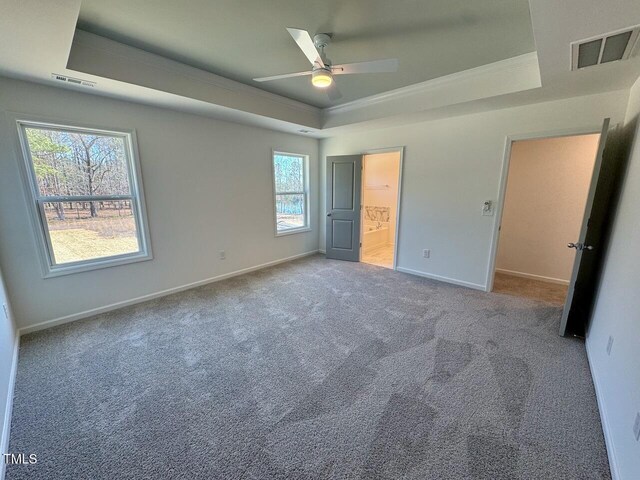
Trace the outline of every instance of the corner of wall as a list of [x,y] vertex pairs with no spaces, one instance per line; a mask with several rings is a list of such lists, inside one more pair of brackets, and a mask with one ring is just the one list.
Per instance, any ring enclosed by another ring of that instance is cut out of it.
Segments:
[[[0,456],[9,453],[9,446],[11,422],[15,387],[19,352],[19,344],[20,340],[19,333],[13,324],[13,346],[11,353],[11,359],[8,368],[8,372],[1,372],[4,374],[8,373],[8,375],[4,375],[7,384],[6,391],[6,396],[4,399],[4,410],[2,420],[2,429],[0,432]],[[0,459],[0,480],[4,480],[6,465],[3,458]],[[12,324],[14,320],[9,320]],[[0,401],[0,405],[3,403]]]

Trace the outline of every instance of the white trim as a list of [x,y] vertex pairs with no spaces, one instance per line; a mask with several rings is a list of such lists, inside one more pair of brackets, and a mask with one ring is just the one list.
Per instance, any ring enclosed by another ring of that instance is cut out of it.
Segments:
[[[38,118],[30,115],[12,114],[10,118],[17,127],[17,158],[20,164],[20,171],[22,179],[32,227],[36,233],[38,252],[43,278],[55,277],[149,260],[153,259],[140,161],[135,129],[106,128],[82,125],[72,121]],[[45,129],[88,133],[121,138],[124,142],[131,206],[135,221],[137,237],[140,250],[136,252],[61,264],[56,264],[48,226],[41,204],[49,199],[40,194],[34,168],[34,164],[26,136],[26,128]]]
[[497,205],[490,246],[490,250],[487,269],[486,286],[486,291],[489,292],[493,290],[494,278],[496,267],[497,252],[505,200],[512,145],[515,141],[585,135],[601,133],[603,127],[599,126],[588,126],[586,127],[580,127],[520,134],[507,135],[505,138],[504,152],[500,176]]
[[437,275],[415,270],[402,267],[397,267],[396,270],[400,272],[418,276],[439,281],[460,286],[466,287],[471,289],[485,291],[487,286],[465,281]]
[[525,54],[443,76],[415,84],[362,98],[324,109],[324,115],[348,112],[371,106],[376,104],[408,97],[415,95],[428,93],[444,85],[451,86],[486,74],[507,73],[516,70],[525,69],[533,65],[537,68],[538,64],[537,51]]
[[309,226],[305,226],[307,227],[294,228],[290,228],[277,233],[276,233],[275,237],[280,237],[294,234],[310,232],[313,229]]
[[[294,234],[308,232],[312,230],[311,226],[310,207],[310,185],[309,181],[310,175],[310,155],[306,154],[287,152],[286,150],[272,149],[270,159],[271,163],[273,200],[273,211],[274,215],[273,219],[274,225],[275,237],[279,237]],[[275,155],[298,157],[303,158],[303,192],[276,192],[275,163]],[[277,203],[276,196],[279,194],[291,194],[304,195],[304,211],[305,225],[301,227],[296,227],[278,231],[277,218]]]
[[[396,203],[396,216],[394,240],[392,244],[393,248],[393,259],[392,270],[398,270],[397,264],[399,241],[400,222],[402,187],[404,154],[405,146],[398,146],[371,150],[362,153],[363,169],[365,165],[365,156],[388,153],[399,153],[398,189]],[[361,205],[363,204],[365,187],[364,183],[365,179],[364,173],[361,180],[362,184],[361,192]],[[362,243],[363,237],[362,222],[361,220],[360,242]],[[360,252],[360,257],[363,255]]]
[[607,408],[604,404],[604,397],[602,394],[597,374],[591,359],[590,348],[591,350],[590,343],[587,338],[585,344],[588,362],[595,391],[598,408],[607,451],[612,480],[617,480],[621,479],[619,472],[612,436],[611,429],[606,412]]
[[569,280],[562,279],[544,276],[522,272],[502,269],[496,268],[494,272],[517,277],[532,279],[556,284],[567,285],[569,284]]
[[318,252],[322,254],[325,254],[326,256],[326,250],[323,249],[319,249]]
[[[9,443],[13,402],[17,372],[18,359],[19,355],[19,346],[20,340],[19,332],[16,332],[14,344],[14,348],[7,392],[7,396],[4,420],[4,423],[2,427],[2,434],[0,446],[0,455],[2,455],[9,452]],[[0,460],[0,480],[4,480],[6,465],[4,461],[4,456]]]
[[118,302],[105,306],[96,308],[46,321],[36,324],[20,328],[18,331],[20,336],[37,331],[47,329],[59,325],[71,322],[139,303],[169,295],[230,278],[266,268],[291,261],[316,254],[318,249],[272,261],[209,278],[176,287]]

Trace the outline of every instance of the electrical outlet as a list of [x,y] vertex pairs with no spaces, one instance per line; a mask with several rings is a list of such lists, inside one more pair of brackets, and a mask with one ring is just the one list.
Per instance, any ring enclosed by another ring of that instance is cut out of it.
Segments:
[[226,255],[225,251],[221,251],[220,250],[219,255],[220,260],[224,260],[226,259]]
[[430,258],[430,249],[423,249],[423,258]]
[[606,350],[607,354],[610,355],[611,353],[613,342],[614,340],[612,336],[609,336],[607,345]]
[[633,431],[635,436],[636,441],[640,441],[640,413],[639,411],[636,415]]

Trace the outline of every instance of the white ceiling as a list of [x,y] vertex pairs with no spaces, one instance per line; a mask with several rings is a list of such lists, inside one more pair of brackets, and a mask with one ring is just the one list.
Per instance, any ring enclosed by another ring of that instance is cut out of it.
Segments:
[[[613,0],[606,2],[595,0],[530,0],[530,14],[536,52],[502,60],[430,79],[425,70],[420,73],[428,80],[327,108],[320,108],[279,95],[102,37],[75,31],[81,8],[81,0],[0,0],[0,75],[23,79],[131,101],[156,105],[289,132],[310,131],[309,135],[321,137],[359,128],[376,128],[421,120],[615,90],[628,89],[640,75],[640,60],[637,47],[633,59],[574,72],[570,70],[570,42],[640,24],[640,3],[636,0]],[[405,33],[401,24],[393,23],[386,33],[400,43],[417,34],[411,30],[418,24],[405,19]],[[51,73],[59,73],[97,82],[93,88],[68,85],[52,79]],[[347,30],[343,30],[346,45],[365,35],[366,31],[353,28],[348,39]],[[420,57],[420,49],[428,50],[444,34],[434,33],[430,32],[434,40],[425,43],[412,54]],[[448,62],[439,73],[472,66]],[[295,44],[290,44],[285,32],[282,48],[290,48],[297,55]],[[405,0],[406,4],[427,6],[434,3],[418,0]],[[437,18],[462,18],[453,10],[448,17],[443,10]],[[311,26],[297,25],[311,30],[325,28],[310,21]],[[275,0],[268,3],[270,10],[285,3]],[[341,25],[337,18],[330,26],[338,33]],[[275,64],[272,71],[259,72],[267,74],[282,71]],[[380,86],[371,78],[371,92]],[[111,0],[106,5],[118,5],[120,0]],[[251,10],[250,16],[260,15],[260,10]],[[401,55],[385,51],[383,57]],[[346,60],[371,60],[364,56]],[[304,59],[300,53],[301,67],[305,68]],[[334,17],[324,15],[325,23]],[[396,6],[405,2],[386,2]],[[311,3],[298,0],[295,5]],[[353,2],[337,2],[337,6]],[[283,56],[285,63],[292,57]],[[152,2],[129,2],[139,4]]]
[[[485,0],[473,2],[466,0],[326,0],[322,1],[286,0],[192,0],[187,4],[170,0],[139,1],[123,0],[83,0],[79,15],[78,28],[192,66],[318,107],[325,107],[354,100],[535,51],[527,0]],[[309,76],[258,84],[252,78],[309,70],[310,64],[286,31],[286,26],[307,29],[312,36],[316,33],[332,33],[332,43],[325,51],[334,64],[390,58],[399,58],[399,72],[344,76],[336,79],[343,97],[335,102],[330,101],[324,92],[311,86]]]

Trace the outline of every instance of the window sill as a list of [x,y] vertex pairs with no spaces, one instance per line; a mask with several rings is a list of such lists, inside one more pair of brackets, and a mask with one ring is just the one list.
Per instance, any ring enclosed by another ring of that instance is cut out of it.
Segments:
[[45,279],[102,269],[117,266],[152,260],[152,256],[151,253],[141,252],[137,254],[116,258],[113,257],[101,260],[89,261],[76,264],[72,264],[65,266],[48,267],[43,276]]
[[276,231],[275,237],[279,237],[284,236],[301,233],[309,232],[312,230],[311,227],[303,227],[301,228],[289,229],[282,231]]

